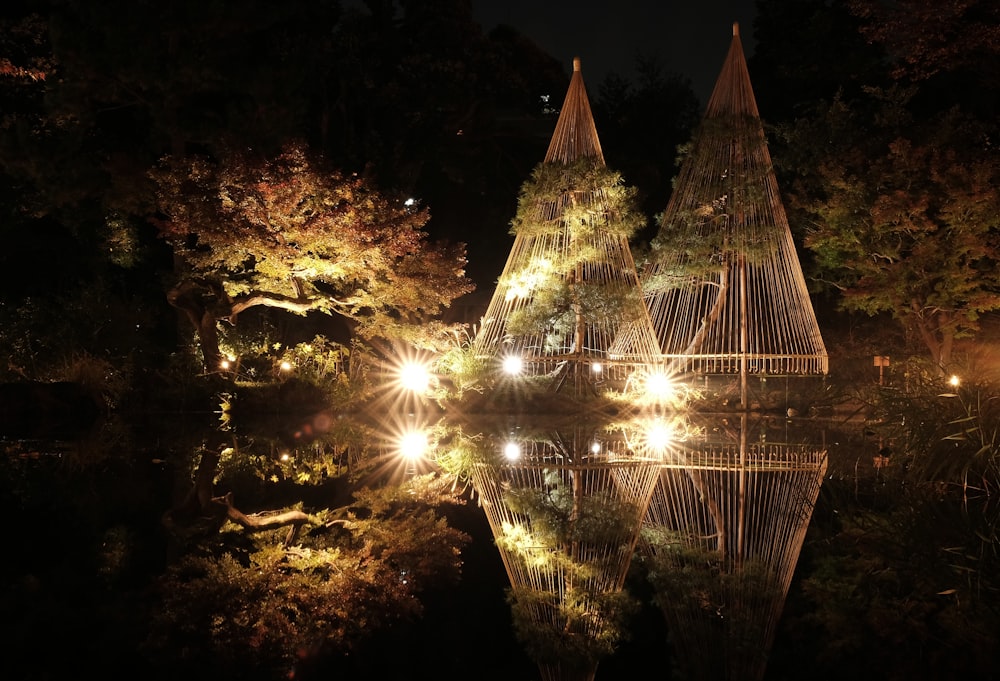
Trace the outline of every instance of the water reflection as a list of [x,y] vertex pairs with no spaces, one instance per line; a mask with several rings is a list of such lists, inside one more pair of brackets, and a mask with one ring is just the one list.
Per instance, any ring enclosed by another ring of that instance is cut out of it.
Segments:
[[593,679],[599,660],[611,652],[620,637],[630,602],[622,588],[657,477],[660,452],[634,433],[634,425],[575,421],[533,423],[524,418],[499,422],[470,440],[477,445],[470,469],[471,479],[487,517],[511,584],[510,603],[519,640],[538,665],[543,679]]
[[693,679],[760,679],[827,464],[826,450],[807,429],[797,429],[790,421],[762,419],[740,414],[724,416],[670,417],[655,415],[623,422],[602,421],[590,415],[583,419],[558,421],[525,415],[483,420],[474,427],[464,423],[468,473],[490,525],[511,584],[510,603],[520,642],[539,666],[543,680],[594,679],[599,661],[615,650],[633,604],[623,586],[633,555],[641,555],[670,631],[674,661]]
[[[656,414],[620,421],[591,414],[581,418],[515,414],[461,420],[430,410],[359,420],[343,415],[321,414],[288,422],[277,434],[261,419],[238,418],[220,430],[217,414],[207,414],[197,428],[162,422],[160,431],[143,430],[150,445],[132,448],[119,466],[111,468],[110,448],[103,448],[104,460],[86,454],[87,448],[10,452],[7,467],[34,465],[50,487],[60,479],[49,472],[57,463],[92,461],[91,476],[110,517],[126,517],[113,506],[128,489],[148,526],[166,521],[172,548],[207,537],[224,540],[247,556],[252,534],[254,551],[270,544],[295,545],[288,555],[329,550],[345,535],[335,510],[353,508],[350,492],[368,481],[401,480],[439,467],[465,476],[480,506],[466,509],[478,522],[473,542],[504,567],[486,577],[465,551],[464,584],[509,582],[510,611],[499,601],[500,616],[474,608],[451,618],[465,634],[488,620],[508,636],[508,612],[513,616],[522,649],[530,654],[544,680],[597,678],[623,636],[634,635],[632,575],[648,575],[671,637],[671,653],[656,650],[666,668],[684,667],[691,679],[760,679],[826,463],[825,447],[813,424],[800,429],[792,420],[691,414],[683,418]],[[124,572],[128,555],[159,554],[160,533],[118,532],[123,523],[105,533],[107,573]],[[423,458],[402,458],[417,432],[427,448]],[[471,636],[458,645],[496,647],[496,636]],[[57,497],[87,489],[78,473]],[[242,531],[219,533],[231,521]],[[240,574],[251,580],[257,573],[252,569]]]
[[762,679],[771,644],[827,465],[826,450],[819,444],[802,441],[787,422],[777,428],[765,419],[751,422],[747,414],[736,418],[705,421],[702,434],[670,449],[662,464],[645,523],[642,548],[650,563],[650,578],[667,621],[675,658],[692,679]]

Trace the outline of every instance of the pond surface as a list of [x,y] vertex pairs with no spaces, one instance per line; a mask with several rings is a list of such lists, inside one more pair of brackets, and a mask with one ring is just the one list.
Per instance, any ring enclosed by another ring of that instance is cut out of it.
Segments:
[[[825,478],[870,475],[880,448],[853,423],[739,414],[642,414],[617,421],[590,413],[584,417],[507,414],[452,418],[447,414],[408,412],[381,421],[321,413],[226,429],[221,411],[196,414],[151,414],[141,422],[102,424],[77,440],[6,439],[2,511],[18,521],[8,541],[20,550],[6,565],[3,613],[21,622],[13,667],[39,679],[69,672],[78,665],[109,670],[144,667],[141,655],[133,650],[116,657],[114,640],[140,636],[149,581],[173,559],[161,520],[191,492],[199,451],[229,443],[242,461],[230,460],[217,479],[215,493],[231,492],[244,512],[274,510],[295,496],[306,508],[336,505],[347,491],[339,476],[360,469],[367,457],[382,459],[381,475],[410,476],[436,468],[428,459],[400,458],[398,438],[411,429],[434,426],[432,445],[443,451],[461,439],[475,451],[464,478],[469,505],[453,521],[472,538],[465,550],[462,583],[441,603],[428,604],[423,624],[411,630],[406,668],[432,667],[455,679],[476,664],[478,678],[534,678],[557,662],[568,631],[576,641],[604,641],[609,631],[622,637],[615,653],[596,664],[596,678],[617,678],[646,669],[652,655],[663,668],[681,667],[706,679],[729,667],[745,670],[745,678],[760,678],[818,493]],[[552,657],[538,665],[533,660],[546,653],[526,649],[512,625],[512,608],[525,633],[553,634]],[[617,616],[612,595],[633,592],[643,606],[627,620]],[[44,654],[53,635],[67,654],[57,659]],[[636,559],[655,579],[638,583]],[[134,612],[127,609],[132,593],[140,594]],[[102,591],[113,606],[99,607]]]

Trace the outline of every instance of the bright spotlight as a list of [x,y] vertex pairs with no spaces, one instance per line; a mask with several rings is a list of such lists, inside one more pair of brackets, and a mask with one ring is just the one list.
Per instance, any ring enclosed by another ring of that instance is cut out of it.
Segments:
[[399,452],[406,458],[411,460],[423,457],[428,448],[428,438],[426,433],[421,431],[412,431],[405,434],[401,439],[399,445]]
[[220,362],[220,366],[223,370],[227,370],[230,368],[231,364],[229,360],[227,359],[222,359]]
[[649,376],[646,381],[646,390],[651,396],[662,397],[668,396],[672,391],[672,386],[670,381],[664,373],[654,373]]
[[503,368],[504,372],[510,375],[517,375],[521,373],[523,366],[521,358],[514,355],[506,357],[503,361]]
[[592,372],[596,374],[600,374],[603,370],[603,365],[599,362],[594,362],[591,366]]
[[430,374],[426,366],[415,362],[408,362],[400,368],[399,377],[402,387],[407,390],[417,393],[422,393],[426,392],[430,384]]
[[949,380],[949,384],[953,387],[957,387],[959,386],[961,381],[957,375],[952,375]]
[[286,361],[282,361],[280,364],[280,370],[284,372],[289,372],[292,368],[292,366],[290,362]]
[[590,450],[592,454],[599,454],[601,451],[601,445],[599,441],[594,441],[591,445]]
[[515,442],[508,442],[504,447],[503,454],[510,461],[515,461],[519,459],[521,455],[521,450],[519,445]]

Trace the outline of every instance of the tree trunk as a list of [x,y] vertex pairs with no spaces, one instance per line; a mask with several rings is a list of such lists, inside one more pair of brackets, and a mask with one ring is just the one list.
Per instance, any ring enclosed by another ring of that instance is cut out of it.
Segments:
[[933,315],[928,319],[921,315],[918,303],[914,301],[910,304],[913,311],[912,323],[918,334],[928,349],[939,374],[943,376],[946,371],[946,367],[950,364],[954,341],[954,325],[951,313],[939,312]]
[[168,302],[174,307],[182,312],[195,329],[198,344],[202,352],[204,370],[208,373],[215,373],[220,371],[221,353],[219,349],[219,338],[216,324],[220,318],[202,299],[201,288],[193,282],[185,281],[170,290],[167,295]]

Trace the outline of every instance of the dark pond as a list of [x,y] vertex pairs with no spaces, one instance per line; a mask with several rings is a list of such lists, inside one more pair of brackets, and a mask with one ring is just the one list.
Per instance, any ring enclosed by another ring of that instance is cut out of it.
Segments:
[[[460,580],[425,604],[422,616],[383,635],[349,669],[374,678],[414,678],[432,670],[437,678],[526,679],[625,678],[657,665],[668,679],[673,670],[686,670],[690,678],[762,678],[769,657],[782,657],[781,615],[807,529],[814,515],[835,513],[821,492],[824,481],[859,481],[879,475],[873,464],[881,446],[853,423],[754,415],[640,415],[619,423],[589,414],[584,418],[511,415],[465,418],[408,411],[362,419],[325,413],[232,426],[221,408],[196,414],[151,414],[140,422],[102,423],[72,439],[4,438],[2,510],[10,528],[1,607],[15,631],[9,636],[5,666],[18,678],[62,678],[82,672],[154,678],[196,673],[195,663],[166,666],[144,654],[148,623],[162,605],[153,584],[180,551],[164,522],[193,495],[206,451],[223,451],[212,474],[212,495],[232,494],[233,503],[245,514],[269,513],[298,504],[305,511],[348,503],[350,476],[400,480],[444,467],[460,474],[456,489],[469,503],[448,513],[450,523],[468,534]],[[431,449],[421,458],[403,458],[398,442],[409,430],[430,428]],[[331,670],[302,663],[284,670],[260,670],[260,676],[325,677]],[[177,658],[198,661],[198,654],[178,649]],[[617,597],[623,592],[635,600],[630,610]]]

